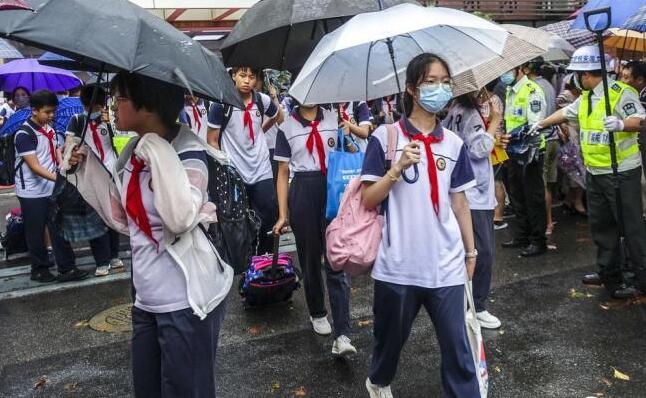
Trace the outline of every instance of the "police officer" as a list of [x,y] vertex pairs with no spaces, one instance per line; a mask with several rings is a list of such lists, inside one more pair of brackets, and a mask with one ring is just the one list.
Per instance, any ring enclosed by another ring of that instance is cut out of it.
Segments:
[[[588,214],[592,237],[598,249],[597,260],[599,272],[584,276],[583,284],[602,284],[617,298],[626,298],[646,291],[646,273],[644,269],[646,253],[646,229],[642,221],[642,199],[640,191],[641,159],[637,138],[638,132],[646,113],[640,102],[638,92],[627,84],[610,80],[608,95],[613,116],[606,116],[601,59],[597,46],[588,46],[578,49],[574,54],[568,69],[575,72],[575,84],[583,89],[582,95],[573,103],[536,124],[539,128],[568,121],[579,121],[581,148],[586,171]],[[609,132],[614,132],[618,169],[618,178],[629,262],[635,277],[634,281],[626,280],[629,275],[621,267],[617,208],[609,142]],[[623,282],[634,282],[634,286],[624,287]]]
[[[514,161],[508,162],[508,180],[510,200],[517,218],[516,229],[512,240],[502,243],[502,248],[521,248],[520,256],[527,257],[537,256],[546,252],[546,221],[545,190],[543,178],[543,158],[542,153],[538,158],[523,166]],[[546,116],[546,101],[543,91],[539,85],[528,78],[528,65],[526,64],[502,75],[500,79],[502,83],[507,85],[505,115],[505,129],[509,135],[515,128],[526,124],[533,125]]]

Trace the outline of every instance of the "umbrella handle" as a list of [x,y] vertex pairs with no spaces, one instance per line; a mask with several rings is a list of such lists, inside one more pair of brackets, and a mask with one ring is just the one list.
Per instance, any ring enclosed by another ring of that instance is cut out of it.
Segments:
[[415,164],[413,166],[414,173],[414,177],[412,179],[407,177],[405,170],[402,171],[402,177],[404,181],[410,184],[416,183],[419,178],[419,171],[418,166],[419,165]]
[[[584,12],[584,18],[586,27],[590,32],[597,33],[601,33],[606,30],[610,27],[611,23],[612,12],[610,7],[607,7]],[[605,27],[598,29],[593,29],[590,23],[590,17],[598,15],[604,15],[604,13],[607,17]]]

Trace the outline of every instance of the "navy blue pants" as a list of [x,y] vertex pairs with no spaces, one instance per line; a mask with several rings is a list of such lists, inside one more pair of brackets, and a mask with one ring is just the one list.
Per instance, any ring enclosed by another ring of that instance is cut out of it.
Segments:
[[216,354],[220,329],[224,318],[225,310],[225,302],[223,302],[203,320],[194,315],[191,308],[167,313],[149,313],[133,306],[132,313],[133,332],[132,343],[132,363],[135,398],[216,398]]
[[31,270],[32,274],[48,269],[51,265],[44,240],[45,226],[49,229],[54,255],[59,273],[66,272],[75,267],[75,256],[71,245],[58,233],[56,225],[52,223],[50,215],[52,209],[52,205],[49,197],[35,198],[24,198],[18,197],[21,208],[25,231],[25,235],[27,247],[32,265]]
[[261,219],[261,229],[259,235],[258,249],[256,254],[261,255],[267,253],[272,253],[273,249],[273,243],[274,239],[273,235],[267,235],[268,232],[271,232],[278,218],[278,212],[277,197],[273,179],[267,179],[251,185],[246,184],[246,190],[248,195],[250,206]]
[[289,197],[290,223],[295,238],[299,262],[302,270],[304,287],[307,305],[311,316],[315,318],[323,317],[327,315],[324,296],[325,290],[322,274],[322,258],[326,277],[328,295],[333,321],[335,338],[341,335],[348,335],[350,331],[350,281],[345,272],[332,270],[325,254],[325,232],[328,225],[325,215],[327,192],[327,184],[325,175],[318,171],[296,173],[290,187]]
[[495,244],[493,219],[494,215],[494,210],[471,210],[472,222],[474,234],[475,246],[478,252],[478,256],[476,260],[476,266],[473,279],[473,289],[475,308],[477,312],[486,311],[486,302],[490,291],[492,276],[492,268],[494,257]]
[[391,384],[395,376],[401,351],[409,336],[413,323],[422,305],[426,310],[434,325],[441,352],[441,372],[444,397],[457,398],[480,398],[479,387],[465,325],[465,290],[464,285],[431,289],[414,286],[401,285],[375,280],[374,289],[374,332],[375,342],[369,376],[372,383],[381,386],[386,386]]

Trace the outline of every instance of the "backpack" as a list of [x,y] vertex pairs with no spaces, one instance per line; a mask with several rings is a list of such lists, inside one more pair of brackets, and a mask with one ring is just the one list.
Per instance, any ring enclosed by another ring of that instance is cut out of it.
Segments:
[[0,137],[0,185],[13,185],[15,182],[15,174],[19,171],[21,175],[22,188],[25,189],[22,167],[25,159],[21,158],[16,165],[15,137],[17,132],[20,131],[25,131],[37,143],[38,139],[35,132],[31,127],[25,125],[13,132]]
[[[222,136],[232,116],[233,106],[227,104],[223,104],[223,119],[222,123],[220,127],[219,144],[221,145]],[[265,109],[261,94],[258,92],[254,92],[254,100],[259,112],[260,112],[261,118],[265,113]]]
[[216,205],[217,222],[211,224],[205,232],[224,261],[233,268],[236,275],[244,271],[250,258],[255,252],[260,226],[260,219],[250,207],[244,182],[234,167],[220,162],[207,154],[208,170],[208,186],[209,200]]
[[[332,269],[339,271],[343,270],[351,276],[367,273],[375,262],[382,239],[382,229],[384,221],[384,213],[387,206],[385,201],[381,206],[381,212],[376,209],[369,210],[362,205],[361,182],[360,178],[354,178],[349,184],[342,198],[337,216],[330,224],[326,231],[326,253]],[[388,139],[386,158],[386,168],[389,169],[397,149],[398,132],[394,125],[387,125]]]
[[14,208],[7,214],[6,219],[7,220],[6,233],[0,237],[0,243],[5,252],[5,260],[13,254],[23,253],[27,252],[27,248],[24,225],[22,217],[22,213],[20,208]]

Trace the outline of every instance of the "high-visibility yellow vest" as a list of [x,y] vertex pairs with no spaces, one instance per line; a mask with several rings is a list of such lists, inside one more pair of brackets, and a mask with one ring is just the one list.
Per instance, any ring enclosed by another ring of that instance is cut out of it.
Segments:
[[[505,122],[506,130],[508,133],[518,127],[528,123],[527,114],[527,110],[530,105],[529,102],[530,95],[536,92],[543,94],[542,88],[536,83],[528,79],[527,80],[516,94],[511,105],[511,111],[508,110],[505,114]],[[545,138],[541,133],[541,142],[540,149],[545,149]],[[511,88],[508,89],[507,95],[511,95]],[[522,110],[519,112],[516,110]]]
[[[609,132],[605,131],[604,127],[605,109],[605,97],[598,101],[589,114],[589,91],[583,91],[580,98],[579,111],[580,138],[581,148],[585,165],[590,167],[611,168],[611,159],[609,141]],[[614,132],[614,138],[618,165],[627,158],[639,152],[639,147],[636,133],[622,132]],[[628,85],[620,82],[614,82],[610,88],[608,94],[611,110],[615,109],[625,91],[629,90],[638,95],[637,91]]]

